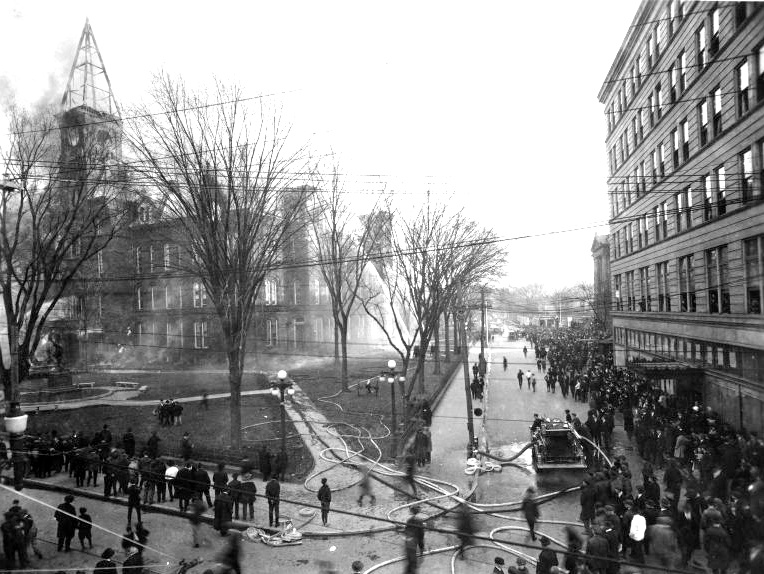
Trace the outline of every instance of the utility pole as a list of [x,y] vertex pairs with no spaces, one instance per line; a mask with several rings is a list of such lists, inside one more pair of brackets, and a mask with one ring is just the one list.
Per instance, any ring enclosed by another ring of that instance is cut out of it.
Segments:
[[481,334],[480,338],[481,346],[481,357],[485,357],[485,344],[486,340],[485,331],[485,316],[486,312],[485,305],[485,288],[481,286]]
[[459,306],[457,310],[457,315],[459,327],[464,378],[465,392],[466,396],[467,418],[468,441],[467,446],[467,458],[473,457],[474,439],[474,433],[473,412],[470,383],[468,347],[465,324],[466,314],[466,308],[463,297],[462,283],[460,281],[459,286]]

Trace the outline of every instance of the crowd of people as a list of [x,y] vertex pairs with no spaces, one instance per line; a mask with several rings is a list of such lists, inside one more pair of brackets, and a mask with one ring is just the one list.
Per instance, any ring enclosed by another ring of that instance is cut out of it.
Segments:
[[183,405],[171,397],[170,399],[160,400],[153,413],[158,419],[160,426],[178,426],[182,424]]
[[628,440],[633,440],[643,461],[640,472],[630,468],[625,455],[606,458],[584,440],[590,470],[581,490],[581,519],[591,537],[585,545],[572,533],[565,567],[574,573],[613,574],[619,571],[619,559],[643,564],[648,553],[661,565],[670,568],[696,566],[702,549],[709,568],[714,574],[723,573],[736,561],[740,574],[764,572],[764,479],[764,443],[756,433],[734,428],[694,397],[676,397],[629,370],[614,367],[612,356],[600,353],[591,343],[591,334],[569,329],[552,332],[539,332],[529,336],[533,349],[544,353],[549,365],[546,375],[549,393],[558,385],[565,396],[586,403],[584,421],[568,408],[565,417],[583,437],[590,439],[605,454],[611,454],[616,412],[621,412]]

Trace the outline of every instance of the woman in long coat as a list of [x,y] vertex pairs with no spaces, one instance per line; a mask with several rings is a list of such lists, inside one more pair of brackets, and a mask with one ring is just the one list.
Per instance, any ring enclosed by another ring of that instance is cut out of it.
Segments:
[[214,511],[213,528],[220,531],[221,535],[225,536],[230,528],[232,520],[233,501],[226,487],[215,499],[214,504]]

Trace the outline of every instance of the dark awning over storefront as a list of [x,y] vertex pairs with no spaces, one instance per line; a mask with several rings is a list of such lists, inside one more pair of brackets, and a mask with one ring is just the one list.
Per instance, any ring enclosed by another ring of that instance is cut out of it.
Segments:
[[678,379],[701,375],[703,371],[699,368],[679,362],[662,362],[660,363],[629,363],[628,368],[638,374],[650,380],[671,378]]

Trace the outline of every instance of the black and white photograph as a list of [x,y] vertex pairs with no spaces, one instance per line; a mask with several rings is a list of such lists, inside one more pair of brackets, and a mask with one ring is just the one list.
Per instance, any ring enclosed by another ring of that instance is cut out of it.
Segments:
[[276,574],[299,571],[320,574],[761,574],[764,565],[764,2],[667,0],[320,2],[0,0],[0,531],[0,570],[38,574]]

